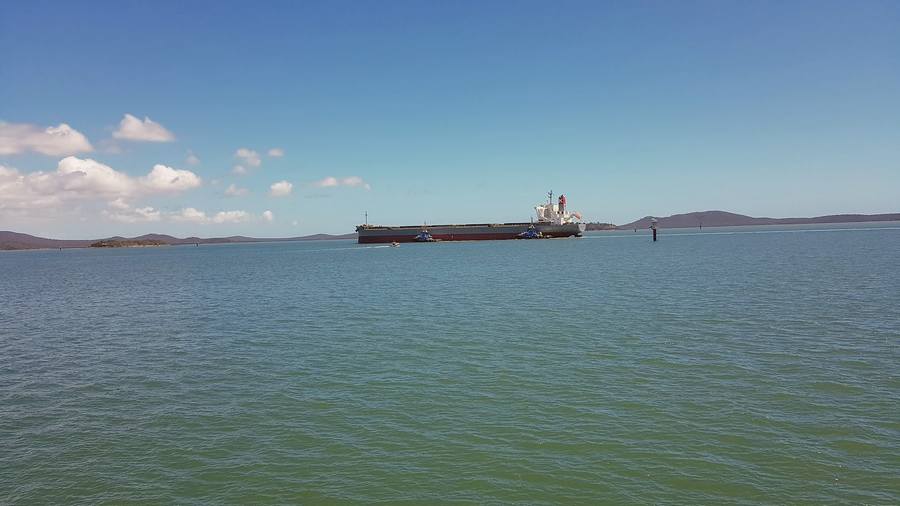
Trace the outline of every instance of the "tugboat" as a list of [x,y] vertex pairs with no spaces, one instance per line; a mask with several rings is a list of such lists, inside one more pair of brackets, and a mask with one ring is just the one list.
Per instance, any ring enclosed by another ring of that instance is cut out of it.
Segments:
[[428,231],[427,228],[424,228],[416,235],[414,240],[417,242],[437,242]]
[[532,223],[528,229],[521,233],[517,235],[517,238],[522,239],[539,239],[544,237],[542,233],[536,230],[536,229]]

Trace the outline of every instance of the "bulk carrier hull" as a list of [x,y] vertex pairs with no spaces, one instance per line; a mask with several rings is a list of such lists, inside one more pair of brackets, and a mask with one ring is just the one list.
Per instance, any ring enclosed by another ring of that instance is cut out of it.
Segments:
[[[427,225],[427,231],[434,240],[447,241],[495,240],[516,239],[532,227],[544,237],[581,237],[585,229],[585,223],[566,223],[558,224],[546,222],[530,223],[474,224],[452,225]],[[357,227],[358,237],[358,243],[363,244],[371,243],[416,242],[416,238],[423,230],[424,226],[387,226],[361,225]]]

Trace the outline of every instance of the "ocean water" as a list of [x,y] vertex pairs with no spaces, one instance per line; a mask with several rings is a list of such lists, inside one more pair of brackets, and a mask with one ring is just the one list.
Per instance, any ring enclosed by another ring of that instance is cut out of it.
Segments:
[[899,504],[900,488],[900,223],[663,231],[654,245],[645,231],[592,233],[581,239],[362,246],[346,241],[126,249],[12,252],[0,254],[0,504],[121,503],[430,503]]

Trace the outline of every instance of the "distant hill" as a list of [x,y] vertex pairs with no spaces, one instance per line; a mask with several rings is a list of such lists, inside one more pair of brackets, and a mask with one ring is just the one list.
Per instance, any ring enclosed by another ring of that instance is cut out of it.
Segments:
[[37,237],[25,234],[8,231],[0,231],[0,250],[38,249],[43,248],[84,248],[89,247],[95,240],[59,240]]
[[[753,217],[722,211],[712,211],[694,212],[663,217],[657,217],[659,228],[687,228],[710,227],[757,225],[819,224],[883,221],[900,221],[900,213],[867,215],[861,214],[851,214],[831,215],[808,218],[781,218]],[[627,224],[618,226],[619,230],[638,229],[647,229],[650,225],[651,216],[648,216]]]
[[8,231],[0,231],[0,250],[46,249],[69,248],[86,248],[95,243],[109,242],[114,243],[155,244],[181,245],[186,244],[209,244],[298,241],[339,239],[355,239],[358,235],[354,233],[339,235],[321,234],[284,238],[257,238],[241,236],[235,236],[215,238],[200,238],[196,237],[180,238],[162,234],[146,234],[138,237],[128,238],[118,236],[100,239],[80,240],[61,240],[38,237],[26,234]]

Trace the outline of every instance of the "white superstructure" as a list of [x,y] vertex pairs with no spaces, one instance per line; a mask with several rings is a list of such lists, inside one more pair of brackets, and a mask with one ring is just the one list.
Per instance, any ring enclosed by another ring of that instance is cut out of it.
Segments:
[[535,210],[538,222],[547,222],[559,225],[577,223],[581,222],[582,216],[578,211],[569,213],[566,207],[566,199],[564,195],[560,195],[557,203],[553,203],[552,191],[548,193],[548,202],[535,206]]

